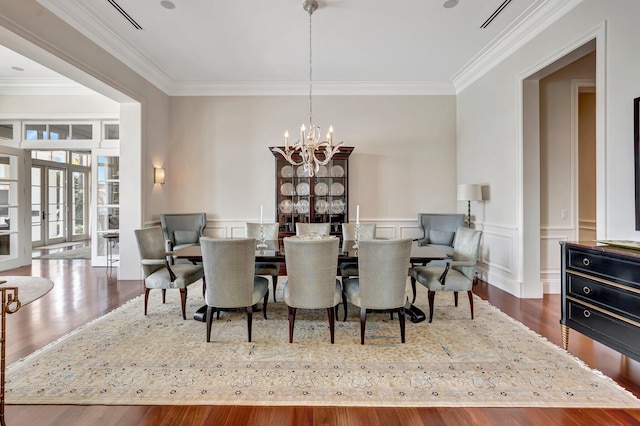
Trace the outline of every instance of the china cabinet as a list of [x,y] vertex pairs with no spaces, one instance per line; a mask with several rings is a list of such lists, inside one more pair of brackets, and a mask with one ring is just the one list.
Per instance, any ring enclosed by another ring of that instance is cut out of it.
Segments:
[[[275,158],[275,178],[276,217],[280,226],[280,232],[285,235],[295,233],[295,223],[299,222],[310,223],[331,223],[331,234],[341,235],[341,223],[348,222],[349,176],[349,159],[354,147],[341,147],[328,164],[320,167],[319,171],[312,177],[305,173],[302,166],[293,166],[279,154],[270,149]],[[322,158],[320,152],[317,157]]]

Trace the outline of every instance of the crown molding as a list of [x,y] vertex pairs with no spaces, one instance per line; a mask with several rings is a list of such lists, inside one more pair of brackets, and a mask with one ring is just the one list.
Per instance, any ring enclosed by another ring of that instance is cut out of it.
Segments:
[[95,95],[96,92],[84,86],[66,78],[42,78],[38,79],[26,78],[0,78],[0,95],[38,95],[42,96],[53,95]]
[[563,16],[582,2],[583,0],[539,0],[523,12],[519,18],[502,32],[460,69],[452,78],[456,93],[459,93],[481,77]]
[[[396,81],[392,82],[384,81],[313,81],[313,95],[337,96],[358,95],[362,96],[371,95],[386,96],[397,95],[455,95],[454,85],[449,81]],[[172,96],[294,96],[309,95],[309,83],[300,81],[294,82],[278,81],[274,82],[266,81],[249,81],[193,82],[186,81],[174,84],[172,89],[168,94]]]
[[165,93],[169,93],[172,82],[168,75],[149,60],[144,53],[135,49],[124,40],[119,34],[114,32],[103,24],[97,17],[98,13],[86,7],[86,3],[82,3],[75,0],[36,0],[42,5],[89,39],[95,43]]

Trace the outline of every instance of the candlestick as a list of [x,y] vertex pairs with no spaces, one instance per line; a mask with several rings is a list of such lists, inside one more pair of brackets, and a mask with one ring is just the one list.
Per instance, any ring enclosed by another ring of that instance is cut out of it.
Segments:
[[263,205],[261,205],[260,208],[260,223],[263,224]]

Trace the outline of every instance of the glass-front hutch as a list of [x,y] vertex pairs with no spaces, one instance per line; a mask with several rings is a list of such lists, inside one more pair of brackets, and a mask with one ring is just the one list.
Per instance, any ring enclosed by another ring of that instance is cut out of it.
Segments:
[[[285,235],[295,233],[295,223],[331,223],[331,234],[341,235],[341,223],[348,222],[349,172],[349,159],[354,147],[341,147],[328,164],[320,167],[319,171],[312,177],[304,172],[303,166],[296,166],[292,165],[278,153],[271,151],[275,157],[276,189],[276,216],[280,226],[280,232]],[[318,152],[318,157],[322,159],[322,154]]]

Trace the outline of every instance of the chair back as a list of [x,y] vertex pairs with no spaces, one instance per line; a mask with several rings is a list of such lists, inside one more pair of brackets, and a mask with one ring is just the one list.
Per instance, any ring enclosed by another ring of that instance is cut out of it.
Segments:
[[[262,225],[264,229],[265,236],[265,240],[273,241],[278,240],[279,228],[279,223],[264,223]],[[246,233],[246,237],[249,238],[260,239],[260,228],[261,224],[257,223],[251,223],[247,222],[245,226]]]
[[327,308],[335,306],[336,275],[339,250],[339,239],[335,237],[328,237],[316,239],[306,239],[297,237],[284,237],[285,258],[288,278],[289,305],[296,308],[316,309]]
[[[464,227],[460,227],[457,231],[454,243],[453,259],[454,261],[458,260],[462,261],[467,260],[477,261],[482,233],[482,231]],[[475,266],[452,266],[452,269],[457,270],[467,277],[468,279],[473,280]]]
[[200,238],[206,225],[206,213],[185,213],[183,214],[160,214],[162,231],[166,241],[171,241],[172,247],[187,244],[198,244]]
[[298,236],[311,233],[316,233],[322,235],[330,235],[331,223],[296,223],[296,235]]
[[364,240],[359,243],[358,256],[359,280],[359,288],[362,307],[373,309],[394,309],[405,305],[407,299],[406,292],[407,279],[410,262],[410,256],[412,239],[378,240]]
[[206,287],[205,300],[207,305],[219,308],[230,308],[251,306],[254,283],[254,270],[256,242],[253,238],[237,239],[216,239],[203,236],[200,240],[203,259],[203,264]]
[[[376,227],[376,223],[360,223],[360,240],[371,239],[375,239]],[[343,240],[348,241],[355,241],[355,230],[356,226],[355,223],[342,223],[342,230]]]
[[152,273],[166,266],[166,258],[167,254],[165,249],[165,245],[163,235],[161,228],[156,226],[142,229],[134,230],[144,275],[145,278],[149,277]]
[[423,213],[418,213],[418,226],[422,233],[422,239],[418,243],[425,244],[432,244],[448,246],[452,246],[457,229],[464,225],[465,214],[445,214]]

